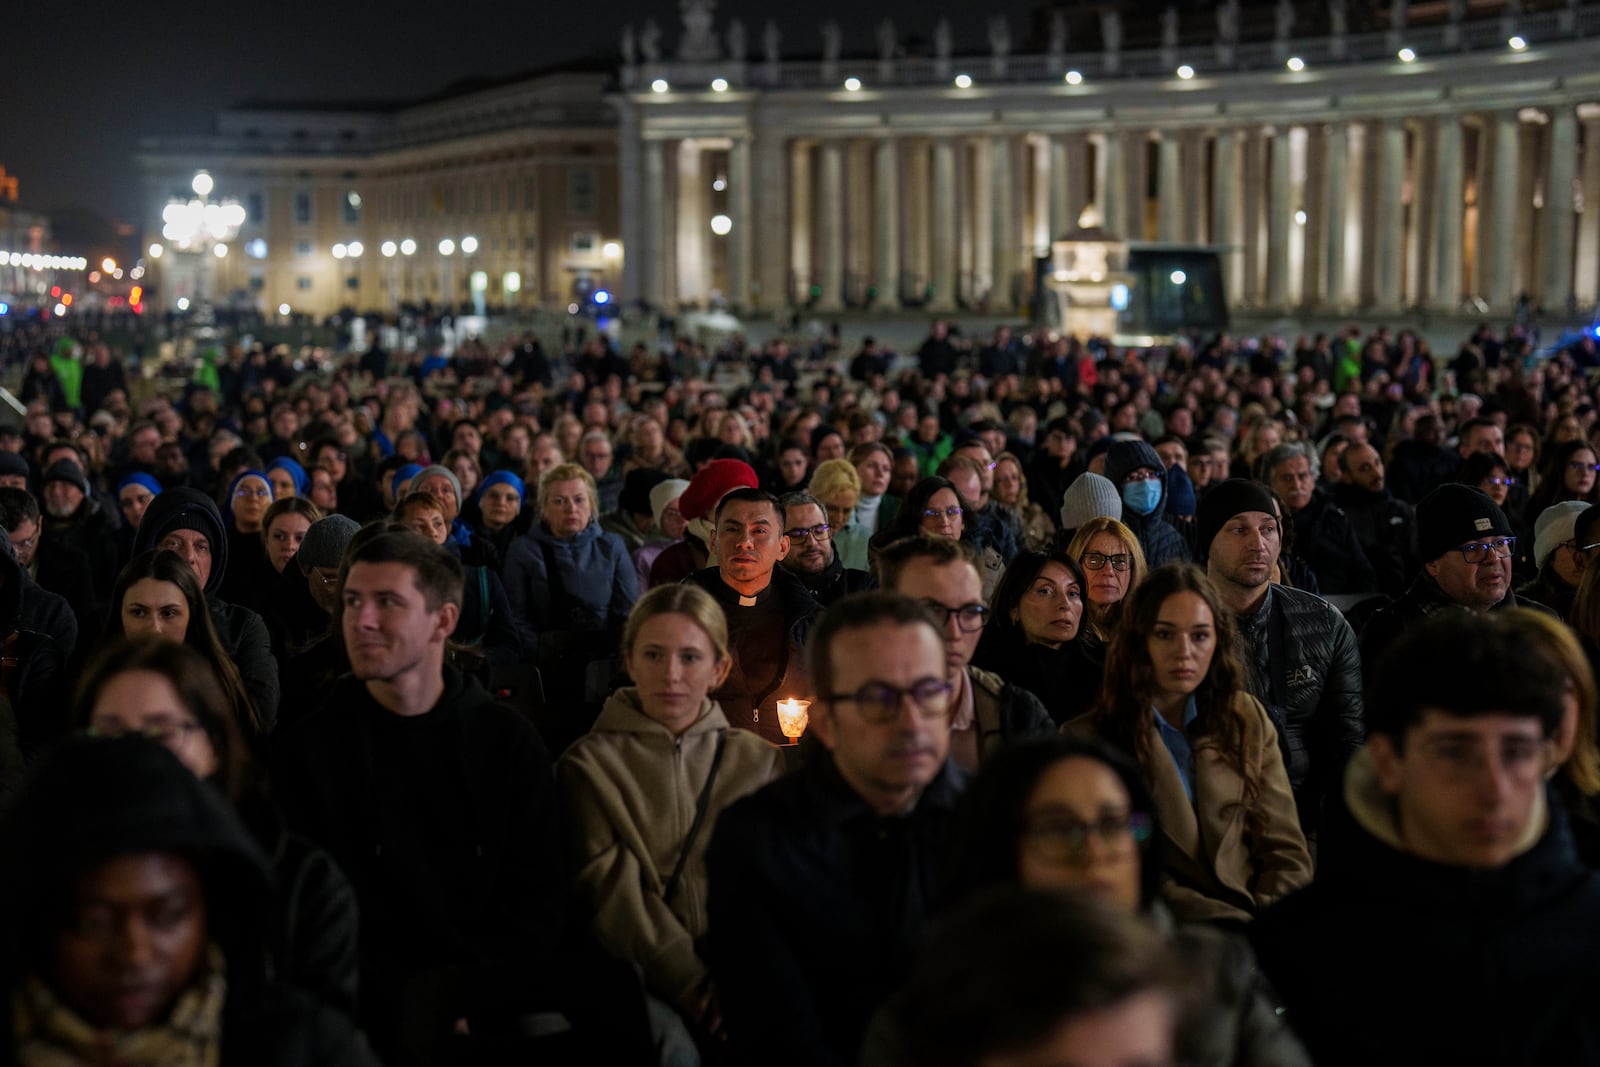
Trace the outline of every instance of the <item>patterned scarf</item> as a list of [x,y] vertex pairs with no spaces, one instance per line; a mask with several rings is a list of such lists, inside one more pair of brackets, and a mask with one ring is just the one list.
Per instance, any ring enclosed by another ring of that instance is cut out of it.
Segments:
[[226,982],[222,951],[212,943],[194,981],[178,997],[165,1021],[136,1031],[99,1030],[81,1018],[36,977],[28,977],[13,997],[17,1059],[19,1067],[215,1067],[219,1064]]

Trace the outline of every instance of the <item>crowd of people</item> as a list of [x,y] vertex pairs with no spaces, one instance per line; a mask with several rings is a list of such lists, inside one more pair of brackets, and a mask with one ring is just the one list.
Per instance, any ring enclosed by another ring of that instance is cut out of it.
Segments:
[[1296,340],[1214,337],[1147,351],[997,331],[980,342],[938,321],[915,353],[743,341],[620,352],[601,336],[548,355],[532,335],[440,355],[226,350],[175,396],[141,386],[95,335],[41,337],[21,391],[27,414],[0,435],[0,983],[9,998],[0,1065],[637,1063],[671,1065],[1232,1065],[1600,1063],[1600,943],[1600,708],[1600,427],[1593,338],[1545,352],[1522,330],[1478,329],[1448,358],[1383,327]]

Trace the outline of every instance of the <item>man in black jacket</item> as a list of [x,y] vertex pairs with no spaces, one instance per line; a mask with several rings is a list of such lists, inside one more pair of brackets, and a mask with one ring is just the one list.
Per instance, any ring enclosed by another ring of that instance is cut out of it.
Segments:
[[692,573],[685,581],[706,588],[722,608],[728,623],[731,670],[722,685],[713,694],[732,725],[753,730],[776,744],[785,744],[775,709],[779,699],[809,697],[813,689],[802,662],[807,635],[821,608],[800,579],[778,565],[792,550],[777,498],[762,489],[740,488],[723,495],[714,512],[714,546],[718,565]]
[[1353,441],[1340,455],[1338,461],[1343,477],[1333,490],[1333,496],[1355,530],[1359,542],[1374,570],[1379,593],[1395,597],[1402,592],[1417,568],[1413,507],[1392,495],[1387,486],[1385,468],[1379,452],[1369,444]]
[[1288,1017],[1317,1063],[1377,1065],[1445,1064],[1510,1065],[1595,1063],[1600,1055],[1600,1018],[1591,1007],[1600,982],[1600,880],[1575,857],[1564,813],[1544,784],[1568,698],[1567,673],[1542,655],[1529,655],[1529,633],[1503,616],[1449,612],[1412,627],[1377,666],[1368,721],[1372,739],[1351,763],[1344,785],[1338,849],[1330,833],[1315,882],[1262,914],[1249,927],[1263,971],[1284,1001]]
[[876,588],[878,583],[872,572],[844,567],[835,550],[823,505],[807,491],[787,493],[778,501],[784,512],[785,536],[789,539],[790,549],[780,566],[800,580],[814,599],[825,608],[846,595]]
[[1294,524],[1294,544],[1316,577],[1320,592],[1324,595],[1374,593],[1378,587],[1375,573],[1362,548],[1354,527],[1328,491],[1316,486],[1316,473],[1306,446],[1286,443],[1272,449],[1259,460],[1260,481],[1275,490],[1284,501]]
[[809,653],[819,695],[811,707],[810,728],[820,746],[800,770],[735,803],[720,814],[708,852],[709,961],[737,1061],[781,1067],[841,1067],[858,1062],[862,1038],[873,1011],[904,977],[913,945],[938,894],[938,873],[952,812],[966,776],[948,760],[951,688],[946,679],[946,646],[927,611],[910,599],[877,591],[844,599],[820,620]]
[[1364,740],[1361,664],[1353,631],[1340,613],[1320,597],[1270,581],[1281,550],[1281,538],[1270,494],[1254,482],[1232,479],[1221,483],[1200,503],[1196,529],[1208,574],[1238,622],[1242,657],[1252,670],[1251,691],[1265,705],[1277,729],[1302,826],[1309,832],[1317,828],[1327,794],[1336,788],[1347,761]]
[[263,731],[270,731],[276,721],[280,695],[279,667],[272,654],[269,631],[260,615],[251,609],[222,601],[217,595],[228,564],[228,541],[220,512],[211,498],[198,490],[184,487],[165,490],[151,500],[141,521],[134,545],[135,553],[157,548],[175,551],[188,563],[200,582],[219,639],[234,660],[259,715]]
[[1029,737],[1056,734],[1057,726],[1036,694],[971,664],[988,616],[982,599],[981,563],[974,548],[964,541],[920,535],[889,544],[879,555],[878,566],[886,590],[920,601],[943,625],[946,654],[946,680],[954,687],[950,748],[952,760],[965,771],[975,772],[986,758],[1003,744]]
[[1364,672],[1370,677],[1375,661],[1405,632],[1428,617],[1453,608],[1476,612],[1496,611],[1515,606],[1531,607],[1549,613],[1549,609],[1513,592],[1512,569],[1517,540],[1503,511],[1479,489],[1454,483],[1439,486],[1419,503],[1416,510],[1418,550],[1424,566],[1404,595],[1375,612],[1360,633],[1360,649]]
[[355,886],[362,919],[362,1019],[389,1064],[439,1062],[451,1046],[504,1033],[538,1005],[560,934],[567,885],[560,862],[552,759],[533,725],[444,662],[446,642],[460,614],[462,567],[445,549],[411,532],[392,532],[352,544],[342,586],[342,627],[352,671],[331,690],[321,709],[290,732],[283,742],[279,792],[289,823],[327,848]]

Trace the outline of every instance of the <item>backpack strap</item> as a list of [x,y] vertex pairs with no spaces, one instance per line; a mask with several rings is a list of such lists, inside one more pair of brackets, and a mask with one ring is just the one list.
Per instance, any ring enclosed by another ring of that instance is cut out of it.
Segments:
[[676,890],[708,809],[710,796],[722,760],[728,729],[719,729],[714,754],[709,773],[697,799],[694,817],[674,868],[663,890],[663,902],[669,904]]

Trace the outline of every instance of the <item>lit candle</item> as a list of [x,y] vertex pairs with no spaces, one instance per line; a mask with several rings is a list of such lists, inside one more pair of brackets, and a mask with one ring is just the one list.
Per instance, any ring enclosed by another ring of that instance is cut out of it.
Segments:
[[785,737],[795,741],[804,733],[808,724],[808,716],[809,700],[793,699],[783,699],[776,702],[780,728]]

